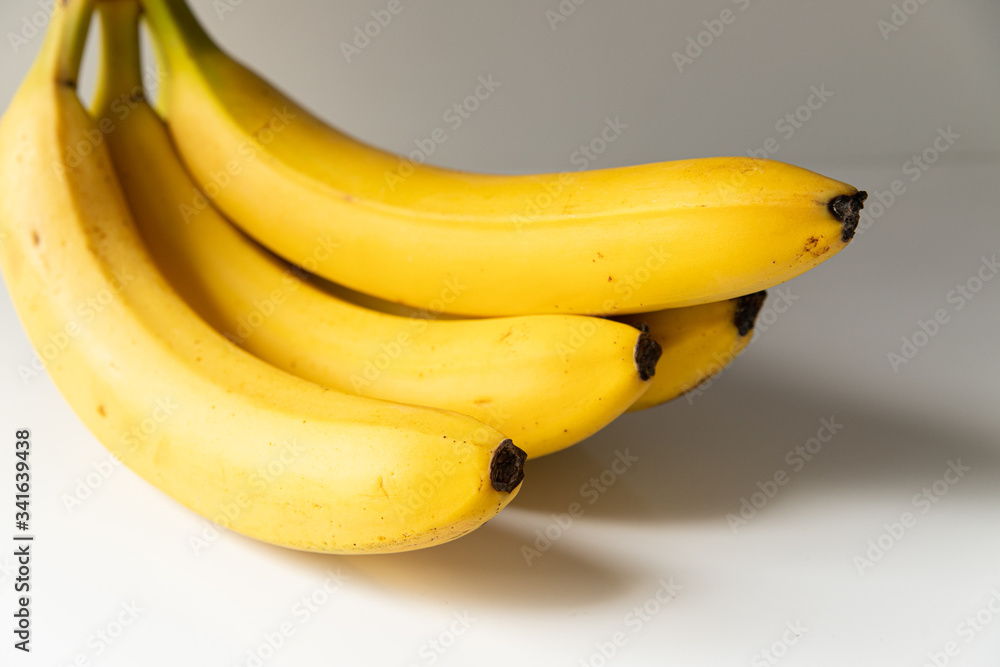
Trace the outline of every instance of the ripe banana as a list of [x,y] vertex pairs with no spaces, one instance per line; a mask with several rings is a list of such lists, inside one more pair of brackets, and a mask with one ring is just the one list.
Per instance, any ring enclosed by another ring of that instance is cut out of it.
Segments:
[[651,337],[661,345],[663,351],[656,376],[649,389],[629,410],[634,411],[650,408],[674,399],[694,389],[718,373],[736,358],[749,343],[756,318],[766,298],[766,291],[756,293],[729,300],[687,307],[619,317],[620,321],[637,326],[647,326]]
[[839,252],[852,239],[866,194],[849,185],[785,163],[744,157],[706,158],[564,174],[494,175],[440,169],[368,146],[328,126],[221,51],[199,25],[183,0],[140,0],[166,62],[163,107],[178,151],[203,191],[237,226],[290,262],[309,255],[317,240],[331,238],[337,249],[315,266],[315,272],[346,287],[427,310],[449,286],[461,286],[441,308],[446,312],[477,316],[546,313],[623,314],[723,300],[774,286],[806,271]]
[[[66,344],[46,363],[51,377],[74,410],[105,446],[140,476],[199,514],[214,519],[231,507],[229,528],[253,538],[297,549],[336,553],[366,553],[410,550],[448,541],[476,528],[503,508],[519,490],[524,454],[494,429],[457,413],[401,405],[333,392],[280,371],[233,345],[197,317],[155,269],[132,220],[106,148],[104,126],[93,121],[75,95],[74,88],[92,8],[90,0],[64,0],[55,5],[49,31],[35,64],[0,122],[0,265],[19,316],[37,350],[58,339]],[[108,34],[137,29],[134,4],[115,2],[104,7]],[[117,57],[113,41],[103,57]]]
[[[453,410],[473,417],[513,437],[530,458],[568,447],[598,431],[628,409],[647,389],[659,355],[659,346],[634,327],[614,321],[576,315],[545,315],[452,321],[389,315],[347,302],[313,284],[305,275],[264,250],[226,221],[210,203],[185,217],[182,207],[196,189],[174,149],[165,125],[143,99],[137,39],[119,40],[102,68],[93,113],[111,128],[106,140],[137,225],[158,266],[179,293],[208,323],[248,351],[286,371],[335,390],[370,397]],[[309,265],[315,253],[298,261]]]
[[[656,406],[674,399],[698,387],[731,363],[749,344],[756,317],[766,297],[766,290],[752,294],[718,302],[615,317],[614,319],[648,332],[649,337],[659,345],[661,355],[657,363],[655,376],[648,381],[649,387],[627,411],[632,412]],[[335,294],[345,301],[377,311],[406,317],[459,319],[459,316],[422,311],[379,299],[312,276],[312,280],[324,290]]]

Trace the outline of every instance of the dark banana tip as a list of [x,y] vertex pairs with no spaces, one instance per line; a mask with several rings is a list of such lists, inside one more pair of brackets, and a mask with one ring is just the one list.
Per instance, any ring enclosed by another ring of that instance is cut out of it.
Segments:
[[866,191],[858,191],[853,195],[839,195],[829,200],[828,207],[833,216],[843,224],[842,237],[843,242],[849,242],[855,234],[860,218],[860,212],[863,208],[863,204],[868,195]]
[[637,326],[640,331],[636,344],[634,354],[635,363],[641,380],[646,381],[650,379],[655,375],[656,365],[662,354],[662,349],[659,343],[652,338],[649,333],[648,324],[642,323]]
[[753,330],[756,319],[765,301],[767,294],[766,289],[758,292],[740,297],[736,299],[736,311],[734,319],[734,323],[741,337],[748,335]]
[[497,448],[490,463],[490,478],[493,488],[500,492],[511,492],[522,482],[524,475],[523,470],[527,455],[523,450],[513,444],[512,440],[506,438]]

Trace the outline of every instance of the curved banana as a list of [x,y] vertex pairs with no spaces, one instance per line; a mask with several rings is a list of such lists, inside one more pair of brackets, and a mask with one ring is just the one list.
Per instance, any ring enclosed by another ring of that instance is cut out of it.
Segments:
[[[655,374],[649,381],[649,388],[628,408],[628,412],[647,409],[670,401],[695,389],[718,373],[736,358],[750,342],[756,317],[766,297],[766,290],[741,297],[698,305],[613,317],[617,321],[625,323],[647,333],[658,346],[659,357]],[[459,319],[459,316],[413,309],[397,303],[387,301],[328,282],[316,276],[310,276],[322,289],[350,303],[384,313],[412,318]]]
[[[454,297],[440,305],[445,312],[476,316],[548,313],[623,314],[723,300],[776,285],[804,272],[839,252],[852,239],[865,195],[852,186],[788,164],[745,157],[706,158],[564,174],[494,175],[440,169],[374,148],[329,127],[215,46],[182,0],[140,0],[166,61],[164,109],[175,144],[202,190],[237,226],[290,262],[308,255],[319,239],[330,239],[337,248],[313,270],[340,285],[426,310],[451,285]],[[191,206],[198,207],[200,195],[192,195]]]
[[[525,455],[493,428],[459,414],[339,394],[285,373],[243,351],[210,328],[180,299],[154,267],[132,220],[104,143],[106,127],[93,121],[75,95],[74,87],[92,6],[87,0],[64,0],[57,4],[39,57],[0,123],[0,230],[6,235],[0,249],[3,275],[25,329],[37,350],[57,344],[46,368],[65,398],[99,440],[137,474],[207,519],[229,516],[229,527],[244,535],[290,548],[331,553],[401,552],[444,542],[471,531],[496,514],[518,492]],[[109,35],[137,29],[134,4],[116,2],[105,7]],[[116,57],[114,43],[104,57]]]
[[96,116],[115,129],[107,135],[107,142],[133,215],[157,265],[179,292],[209,324],[252,353],[286,371],[335,390],[392,401],[448,409],[474,417],[512,437],[530,458],[568,447],[598,431],[628,409],[647,389],[659,355],[659,346],[632,326],[604,319],[574,315],[545,315],[454,321],[389,315],[349,303],[311,283],[308,277],[265,251],[226,221],[210,203],[185,217],[181,209],[195,187],[175,152],[164,124],[140,97],[142,89],[136,44],[119,44],[103,68],[94,107]]
[[620,321],[641,327],[646,326],[652,339],[661,345],[662,353],[657,373],[649,388],[628,411],[635,411],[650,408],[674,399],[694,389],[718,373],[735,359],[749,343],[756,318],[766,298],[766,291],[756,293],[729,300],[687,307],[618,317]]

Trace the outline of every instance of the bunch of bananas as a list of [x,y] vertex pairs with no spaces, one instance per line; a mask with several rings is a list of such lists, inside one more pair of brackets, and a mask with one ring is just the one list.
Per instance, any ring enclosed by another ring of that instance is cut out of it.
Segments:
[[[401,551],[445,542],[473,530],[503,509],[520,489],[525,459],[563,449],[591,435],[625,412],[663,403],[698,385],[744,349],[767,288],[801,274],[844,248],[854,234],[865,192],[795,166],[751,158],[696,159],[570,174],[490,175],[411,165],[327,126],[216,47],[181,0],[66,0],[57,4],[41,52],[0,123],[0,225],[3,275],[35,350],[46,350],[46,370],[85,424],[124,464],[187,507],[213,520],[227,506],[228,527],[254,538],[297,549],[344,554]],[[95,102],[87,111],[74,90],[93,10],[103,20],[102,60]],[[165,75],[156,110],[144,100],[137,29],[143,15],[151,28]],[[149,412],[167,398],[175,408],[153,421]]]

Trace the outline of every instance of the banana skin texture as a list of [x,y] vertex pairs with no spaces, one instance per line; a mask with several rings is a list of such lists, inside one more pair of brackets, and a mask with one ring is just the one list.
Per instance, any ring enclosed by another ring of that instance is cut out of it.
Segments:
[[530,458],[560,450],[591,436],[628,409],[646,390],[655,371],[660,346],[635,327],[605,319],[574,315],[537,315],[485,319],[441,320],[390,315],[345,301],[316,283],[310,276],[272,255],[224,219],[209,201],[195,211],[184,209],[196,189],[173,147],[166,127],[141,96],[140,58],[133,41],[107,45],[94,106],[95,116],[112,129],[106,140],[137,224],[156,263],[182,297],[213,327],[258,357],[290,373],[344,393],[451,410],[474,417],[512,437]]
[[[69,404],[100,441],[132,470],[180,503],[212,520],[233,504],[242,509],[228,523],[230,529],[259,540],[296,549],[333,553],[400,552],[447,542],[477,528],[507,505],[520,488],[525,454],[499,432],[467,416],[341,394],[289,375],[254,358],[211,329],[180,299],[154,267],[133,222],[98,127],[77,99],[74,85],[93,4],[70,0],[56,5],[40,55],[0,123],[0,265],[17,312],[37,351],[56,340],[66,343],[47,362],[47,371]],[[111,3],[102,9],[110,33],[120,21],[135,30],[135,8],[128,3]],[[163,405],[173,406],[153,429],[136,429]]]
[[[300,265],[322,238],[335,248],[313,271],[343,286],[412,307],[473,316],[494,316],[557,313],[620,315],[725,300],[775,286],[811,269],[843,249],[853,236],[865,195],[852,186],[791,164],[746,157],[713,157],[562,174],[503,175],[462,172],[420,164],[363,143],[320,121],[277,89],[221,51],[198,24],[183,0],[140,0],[167,66],[163,107],[177,149],[200,187],[232,222],[286,260]],[[456,284],[462,287],[443,301],[441,292]]]

